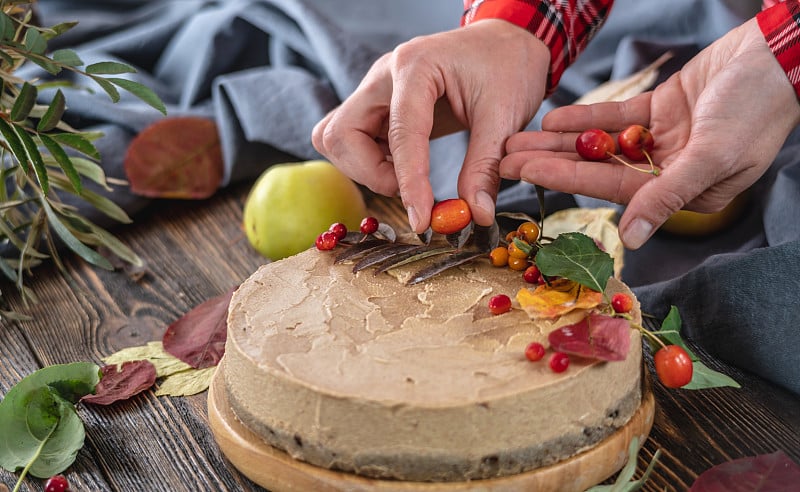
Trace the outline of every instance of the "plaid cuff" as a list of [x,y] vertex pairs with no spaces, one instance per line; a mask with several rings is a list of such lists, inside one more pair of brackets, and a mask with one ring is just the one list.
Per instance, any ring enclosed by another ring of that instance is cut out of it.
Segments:
[[613,4],[612,0],[465,0],[465,11],[462,17],[462,26],[483,19],[503,19],[527,30],[544,42],[549,49],[551,57],[547,88],[547,96],[553,92],[567,67],[572,64],[604,22]]
[[776,4],[760,12],[756,16],[759,27],[770,49],[785,72],[797,95],[800,99],[800,0],[788,0]]

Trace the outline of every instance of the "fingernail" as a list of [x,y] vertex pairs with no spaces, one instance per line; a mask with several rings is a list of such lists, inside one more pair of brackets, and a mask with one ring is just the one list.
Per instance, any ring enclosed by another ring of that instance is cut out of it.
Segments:
[[624,232],[622,240],[628,249],[637,249],[645,243],[652,233],[653,229],[653,225],[649,222],[641,218],[637,218],[630,223]]
[[412,231],[416,231],[419,223],[419,219],[416,212],[415,208],[412,206],[408,206],[407,209],[408,218],[410,227],[411,227]]
[[493,215],[495,206],[494,201],[488,193],[483,190],[481,190],[476,193],[475,198],[475,202],[478,208],[484,211],[489,215]]

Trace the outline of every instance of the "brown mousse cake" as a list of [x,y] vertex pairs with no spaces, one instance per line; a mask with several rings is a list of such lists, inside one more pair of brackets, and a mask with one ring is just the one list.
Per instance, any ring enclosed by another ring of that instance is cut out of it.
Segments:
[[[508,476],[558,462],[597,444],[628,421],[640,404],[642,364],[640,334],[631,329],[631,348],[626,360],[611,362],[574,358],[565,373],[553,373],[545,360],[533,364],[524,357],[525,346],[533,340],[547,345],[547,333],[573,319],[533,320],[520,308],[501,315],[491,315],[487,308],[488,298],[501,292],[513,297],[522,286],[518,272],[492,266],[483,259],[449,270],[418,285],[406,286],[404,280],[423,265],[417,263],[376,275],[370,268],[354,275],[351,264],[334,264],[335,253],[311,249],[293,257],[263,266],[239,287],[230,304],[226,353],[222,363],[226,396],[238,420],[272,446],[310,464],[369,477],[415,481],[460,481]],[[594,214],[588,228],[614,239],[617,230]],[[623,283],[610,279],[608,290],[625,290]]]

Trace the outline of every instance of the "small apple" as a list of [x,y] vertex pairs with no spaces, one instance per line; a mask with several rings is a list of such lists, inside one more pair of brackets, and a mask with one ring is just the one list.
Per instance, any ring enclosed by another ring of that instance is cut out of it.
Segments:
[[661,227],[660,230],[673,234],[683,236],[707,236],[720,231],[730,226],[744,214],[748,200],[749,195],[748,191],[744,191],[735,197],[728,205],[718,212],[710,213],[702,213],[685,210],[680,210],[671,215]]
[[313,246],[318,235],[337,222],[345,224],[349,230],[357,230],[362,219],[367,214],[364,200],[361,191],[350,179],[328,161],[311,161],[273,165],[262,173],[253,186],[244,204],[243,225],[250,244],[262,255],[272,260],[278,260],[298,253]]

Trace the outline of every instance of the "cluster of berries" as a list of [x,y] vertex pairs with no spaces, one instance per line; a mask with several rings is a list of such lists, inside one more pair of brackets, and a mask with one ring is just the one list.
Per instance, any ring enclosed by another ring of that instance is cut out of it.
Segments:
[[[580,134],[575,143],[576,151],[582,159],[593,161],[602,161],[612,158],[633,169],[650,174],[659,175],[659,170],[655,166],[650,154],[655,146],[654,138],[650,130],[643,126],[636,124],[628,127],[619,133],[616,142],[606,131],[599,129],[589,129]],[[642,161],[646,160],[649,164],[649,169],[644,169],[637,167],[618,156],[616,150],[616,143],[619,143],[620,152],[626,157],[634,161]]]
[[[334,249],[347,235],[348,231],[346,225],[338,222],[331,225],[328,230],[323,232],[316,237],[315,244],[316,248],[321,251],[329,251]],[[360,232],[365,235],[373,234],[379,229],[379,222],[375,217],[369,216],[362,219],[360,226]]]
[[541,231],[537,223],[530,221],[526,221],[519,225],[517,229],[508,233],[505,238],[507,246],[498,246],[489,253],[489,258],[492,265],[496,267],[507,267],[512,270],[524,272],[523,277],[526,282],[539,285],[544,284],[545,280],[538,268],[534,263],[533,258],[538,250],[538,243]]

